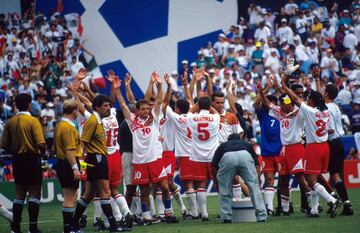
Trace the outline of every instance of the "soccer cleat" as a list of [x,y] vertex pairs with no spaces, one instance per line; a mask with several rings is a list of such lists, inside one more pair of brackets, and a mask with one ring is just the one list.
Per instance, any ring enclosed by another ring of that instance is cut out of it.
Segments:
[[284,216],[290,216],[291,215],[291,211],[290,210],[288,211],[284,211],[282,212]]
[[135,213],[134,218],[133,224],[137,226],[144,226],[144,221],[142,217],[137,214],[136,215]]
[[289,212],[290,214],[294,213],[293,202],[289,202]]
[[198,216],[193,216],[190,214],[186,215],[184,218],[183,216],[183,220],[195,220],[201,218]]
[[341,215],[343,215],[350,216],[354,214],[352,207],[350,203],[345,203],[343,207],[343,209],[341,213]]
[[222,221],[224,222],[222,223],[227,224],[232,223],[232,220],[228,220],[226,219]]
[[269,209],[267,209],[267,214],[268,216],[272,216],[274,213],[274,211]]
[[134,218],[134,216],[129,213],[125,216],[125,229],[129,229],[131,230],[133,226]]
[[81,228],[85,228],[87,224],[87,215],[82,215],[79,221],[79,227]]
[[143,221],[144,219],[144,225],[148,225],[157,224],[161,222],[161,220],[159,219],[154,218],[146,219],[144,217]]
[[174,215],[169,215],[171,216],[167,216],[165,217],[167,225],[168,224],[179,223],[179,219],[178,221]]
[[188,214],[186,209],[185,208],[182,212],[182,218],[185,219]]
[[323,208],[319,203],[318,208],[318,212],[321,213],[323,212]]
[[166,222],[166,219],[164,215],[154,215],[153,218],[156,219],[160,220],[162,222]]
[[110,233],[119,232],[123,232],[124,231],[122,226],[117,226],[113,228],[110,228],[109,231]]
[[102,218],[96,218],[96,222],[94,223],[93,224],[94,229],[95,227],[95,231],[99,231],[106,230],[104,222],[100,219]]
[[209,222],[209,218],[202,218],[202,222]]
[[337,208],[342,205],[341,204],[340,200],[337,199],[335,203],[330,202],[329,204],[328,202],[329,208],[328,212],[330,216],[330,218],[335,218],[337,213]]
[[319,218],[319,213],[313,214],[314,213],[310,213],[306,215],[308,218]]

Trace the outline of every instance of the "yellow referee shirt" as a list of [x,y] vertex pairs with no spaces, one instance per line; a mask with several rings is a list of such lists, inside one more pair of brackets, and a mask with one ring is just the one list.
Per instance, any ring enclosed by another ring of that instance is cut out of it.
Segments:
[[3,149],[8,149],[11,153],[20,154],[30,153],[35,154],[40,154],[37,145],[40,144],[45,144],[45,141],[42,127],[38,119],[32,116],[29,112],[21,111],[11,118],[6,124],[4,128],[1,145]]
[[74,123],[70,120],[66,118],[63,118],[57,125],[55,129],[54,138],[54,145],[56,157],[59,159],[64,160],[66,159],[66,150],[75,150],[75,156],[77,157],[81,157],[82,155],[82,151],[80,145],[80,140],[78,131],[77,131]]
[[89,154],[101,154],[107,156],[106,137],[105,131],[100,117],[97,112],[94,112],[91,116],[85,123],[83,127],[83,131],[81,137],[81,141],[86,142],[87,144],[86,148],[86,152]]

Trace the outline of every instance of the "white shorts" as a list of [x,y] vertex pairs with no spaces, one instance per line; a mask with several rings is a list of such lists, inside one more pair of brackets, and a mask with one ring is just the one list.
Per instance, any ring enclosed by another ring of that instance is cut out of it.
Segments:
[[134,167],[132,161],[133,157],[133,153],[131,152],[123,152],[122,157],[122,167],[123,177],[123,181],[126,186],[128,185],[132,185],[132,181],[134,176]]

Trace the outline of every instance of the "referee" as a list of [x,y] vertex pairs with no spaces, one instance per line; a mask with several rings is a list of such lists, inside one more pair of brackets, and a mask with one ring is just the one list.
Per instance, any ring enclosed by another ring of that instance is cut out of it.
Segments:
[[70,233],[72,229],[73,210],[76,201],[79,184],[80,175],[79,168],[79,162],[78,158],[82,156],[82,151],[81,151],[79,135],[74,122],[77,118],[78,110],[76,101],[72,99],[64,101],[63,112],[64,115],[60,122],[56,125],[54,136],[54,142],[55,152],[57,159],[57,173],[63,192],[64,198],[62,211],[63,217],[64,233]]
[[94,197],[96,190],[100,196],[100,202],[103,211],[110,224],[109,232],[121,232],[124,228],[116,226],[118,225],[113,215],[110,200],[110,189],[108,173],[107,151],[106,140],[107,139],[103,125],[102,118],[110,116],[111,99],[104,95],[98,95],[93,99],[92,107],[94,111],[90,118],[85,123],[83,127],[83,132],[81,138],[82,150],[87,153],[86,162],[92,166],[87,166],[87,180],[85,186],[85,192],[78,202],[75,212],[73,221],[75,231],[79,231],[79,220],[86,208],[88,204]]
[[16,96],[15,99],[15,103],[18,110],[17,114],[9,120],[5,126],[2,139],[2,148],[6,151],[13,155],[13,171],[15,182],[16,195],[13,204],[13,221],[11,225],[12,232],[17,233],[21,233],[20,225],[23,206],[27,193],[29,193],[28,205],[29,221],[29,233],[41,233],[38,229],[37,224],[41,191],[42,178],[41,155],[45,154],[46,146],[41,124],[37,118],[31,116],[31,103],[32,99],[30,95],[24,93]]

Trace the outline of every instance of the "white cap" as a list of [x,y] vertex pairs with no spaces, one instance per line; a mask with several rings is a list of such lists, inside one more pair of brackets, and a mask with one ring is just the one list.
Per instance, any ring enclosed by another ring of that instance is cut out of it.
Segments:
[[178,72],[175,70],[174,69],[171,73],[171,75],[178,75]]
[[211,73],[215,73],[215,70],[213,69],[209,69],[208,72]]
[[203,55],[203,53],[200,49],[197,53],[199,55]]
[[271,74],[272,73],[268,70],[264,70],[266,71],[263,73],[267,74]]
[[267,14],[267,12],[266,8],[262,8],[262,14]]
[[193,62],[189,65],[192,67],[193,67],[197,66],[196,62]]
[[225,38],[226,40],[226,38],[225,34],[221,33],[220,32],[219,37]]
[[229,49],[234,49],[235,47],[235,45],[234,44],[230,44],[229,47]]
[[52,107],[54,107],[54,104],[51,102],[49,102],[45,105],[51,108]]
[[281,21],[282,22],[287,22],[286,18],[282,18]]
[[182,60],[182,64],[188,64],[188,61],[186,60]]

